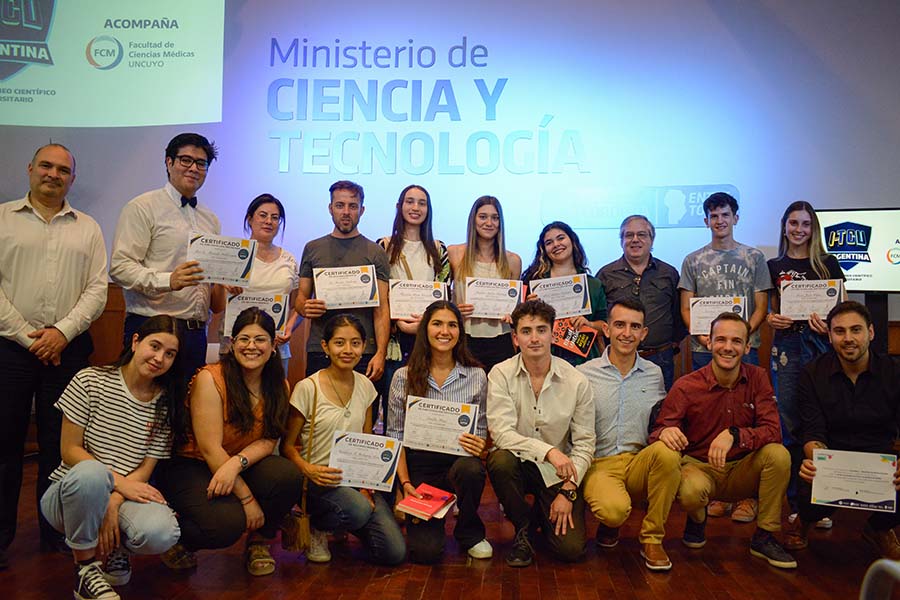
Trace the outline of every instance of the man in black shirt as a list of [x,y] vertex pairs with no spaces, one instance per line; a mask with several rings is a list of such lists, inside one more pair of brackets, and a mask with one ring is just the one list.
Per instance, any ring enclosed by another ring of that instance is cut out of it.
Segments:
[[[900,364],[890,357],[872,352],[869,347],[874,334],[870,313],[864,305],[852,300],[837,304],[826,319],[832,350],[808,364],[802,375],[798,392],[805,456],[798,473],[803,481],[799,495],[799,517],[784,543],[785,549],[798,550],[807,547],[809,527],[818,520],[833,513],[835,507],[811,504],[811,485],[816,473],[812,452],[817,448],[888,454],[894,454],[893,444],[898,432],[898,409],[900,405]],[[875,546],[883,557],[900,561],[900,546],[893,530],[900,522],[900,511],[892,513],[873,512],[863,532],[863,538]],[[894,487],[900,491],[900,472],[894,472]]]

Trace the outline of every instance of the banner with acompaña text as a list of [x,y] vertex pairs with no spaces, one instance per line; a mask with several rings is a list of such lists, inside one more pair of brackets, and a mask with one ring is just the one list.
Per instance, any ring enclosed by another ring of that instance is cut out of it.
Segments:
[[0,125],[75,127],[116,127],[221,122],[223,56],[224,0],[199,0],[188,3],[176,0],[133,1],[109,0],[4,0],[0,25]]

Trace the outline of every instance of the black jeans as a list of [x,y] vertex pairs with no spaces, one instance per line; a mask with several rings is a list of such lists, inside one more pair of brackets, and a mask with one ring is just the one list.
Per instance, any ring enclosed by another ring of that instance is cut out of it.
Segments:
[[88,366],[88,357],[94,351],[90,334],[85,332],[72,340],[62,352],[60,366],[46,366],[25,348],[10,339],[0,338],[0,362],[4,374],[3,383],[5,391],[0,402],[0,549],[6,549],[12,542],[16,534],[17,510],[22,479],[24,444],[34,400],[39,449],[36,497],[41,538],[49,541],[60,536],[44,518],[39,507],[40,499],[49,486],[48,476],[60,465],[60,442],[62,414],[54,405],[73,376],[80,370]]
[[[205,461],[182,457],[177,457],[160,464],[157,481],[160,489],[172,509],[176,511],[181,532],[180,542],[189,550],[224,548],[236,543],[246,530],[246,518],[243,506],[234,494],[207,499],[207,487],[212,475]],[[290,461],[280,456],[268,456],[251,466],[240,475],[261,507],[265,517],[264,526],[257,531],[266,539],[274,538],[284,517],[294,504],[300,490],[301,476],[299,469]]]
[[[487,467],[494,490],[508,517],[517,531],[528,528],[532,523],[533,517],[541,528],[544,539],[553,553],[561,560],[571,562],[578,560],[584,553],[586,541],[585,536],[584,501],[580,490],[572,508],[572,517],[574,524],[563,537],[555,534],[555,524],[550,521],[549,514],[550,506],[557,496],[561,483],[550,487],[546,486],[539,470],[535,464],[529,461],[522,461],[508,450],[494,450],[488,456]],[[525,498],[526,494],[532,494],[534,498],[534,507],[530,506]]]
[[515,355],[516,350],[512,342],[511,332],[491,338],[477,338],[466,334],[468,348],[473,355],[482,365],[486,373],[489,373],[492,368],[497,364]]
[[[486,480],[486,473],[482,460],[473,456],[458,456],[418,450],[407,449],[405,452],[410,481],[415,486],[425,483],[456,494],[459,513],[454,531],[454,536],[462,549],[467,550],[485,538],[485,526],[477,512]],[[445,520],[432,518],[426,522],[406,514],[407,545],[411,562],[430,564],[440,561],[445,545]]]

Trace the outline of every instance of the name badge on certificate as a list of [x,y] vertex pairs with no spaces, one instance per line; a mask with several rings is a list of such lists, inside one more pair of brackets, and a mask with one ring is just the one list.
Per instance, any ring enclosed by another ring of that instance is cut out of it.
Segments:
[[893,483],[893,478],[897,464],[897,457],[893,455],[825,449],[814,449],[812,458],[816,471],[812,486],[812,503],[816,504],[872,511],[892,513],[896,512],[896,493]]
[[187,255],[187,261],[198,261],[200,266],[203,270],[203,283],[216,283],[239,286],[248,286],[257,245],[256,240],[237,238],[197,232],[190,232]]
[[290,306],[288,306],[289,296],[285,294],[271,295],[262,295],[243,293],[229,297],[227,301],[224,322],[224,331],[226,336],[230,336],[235,321],[240,313],[251,307],[257,307],[273,318],[276,326],[276,334],[284,336]]
[[591,314],[592,310],[586,275],[575,275],[535,280],[530,282],[531,291],[543,301],[552,306],[556,311],[557,319]]
[[746,300],[744,296],[728,297],[694,297],[690,299],[690,335],[709,335],[712,321],[723,312],[733,312],[746,320]]
[[464,433],[474,434],[478,415],[478,405],[425,398],[409,395],[407,401],[404,429],[404,444],[408,448],[465,456],[470,454],[459,445],[459,437]]
[[841,296],[841,280],[837,279],[827,280],[786,280],[781,282],[781,293],[780,314],[794,320],[808,320],[811,314],[815,313],[824,318],[837,303]]
[[380,304],[375,266],[371,265],[351,267],[323,268],[313,268],[313,275],[316,298],[324,300],[328,310],[351,308],[374,307]]
[[521,298],[522,290],[522,282],[517,280],[510,280],[466,277],[466,287],[465,296],[466,302],[475,306],[471,317],[498,319],[512,313]]
[[402,442],[394,438],[360,433],[335,431],[328,467],[342,469],[342,478],[339,486],[390,491],[393,485]]
[[432,303],[438,300],[445,300],[447,296],[447,283],[439,282],[406,280],[389,279],[389,299],[391,319],[410,319],[414,315],[422,315],[427,307]]

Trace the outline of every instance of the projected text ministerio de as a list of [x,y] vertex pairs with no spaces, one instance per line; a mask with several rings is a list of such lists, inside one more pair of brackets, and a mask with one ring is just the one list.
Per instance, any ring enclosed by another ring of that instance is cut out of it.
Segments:
[[[464,116],[486,122],[495,122],[509,78],[441,79],[430,80],[395,76],[388,78],[276,78],[267,85],[267,114],[277,122],[350,122],[429,123],[427,129],[402,132],[396,131],[272,129],[268,136],[279,143],[279,171],[325,174],[337,173],[347,175],[376,173],[422,175],[433,171],[442,174],[487,174],[502,170],[512,174],[561,173],[568,169],[587,173],[587,161],[579,131],[570,129],[555,131],[549,128],[552,115],[540,115],[530,127],[503,131],[482,129],[465,134],[455,125],[452,131],[438,131],[435,122],[465,122]],[[270,39],[269,66],[273,68],[369,70],[374,72],[424,70],[434,67],[442,56],[452,69],[487,68],[488,48],[482,44],[471,44],[465,35],[459,44],[452,45],[444,54],[431,46],[415,44],[411,38],[403,45],[373,45],[364,40],[350,45],[338,39],[327,45],[311,44],[308,38]],[[457,92],[469,97],[476,93],[481,104],[477,114],[465,115]]]

